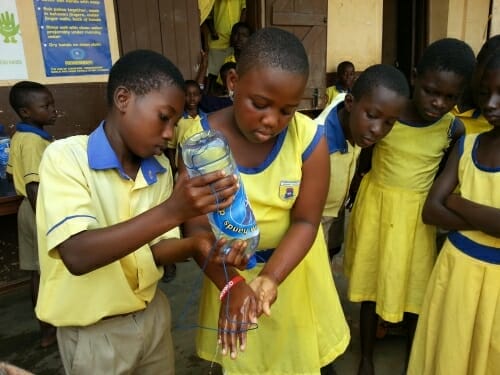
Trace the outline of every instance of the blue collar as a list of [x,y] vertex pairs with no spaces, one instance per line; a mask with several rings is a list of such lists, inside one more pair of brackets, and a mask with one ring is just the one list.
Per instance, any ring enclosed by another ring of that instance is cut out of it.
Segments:
[[[206,117],[206,113],[200,109],[198,109],[197,114],[200,118]],[[188,119],[191,118],[186,110],[185,112],[184,110],[183,117],[184,119]]]
[[[122,178],[127,179],[131,179],[125,172],[115,152],[111,146],[104,130],[105,121],[102,121],[98,128],[93,131],[89,136],[87,152],[89,165],[92,169],[96,170],[117,169]],[[158,162],[154,156],[152,156],[146,159],[142,159],[140,168],[146,182],[150,185],[157,181],[156,175],[159,173],[163,173],[167,170]]]
[[16,131],[23,132],[28,132],[36,134],[45,139],[49,141],[53,141],[53,138],[49,133],[44,130],[32,125],[24,123],[18,123],[16,126]]
[[338,110],[344,107],[344,102],[342,101],[330,111],[325,120],[325,131],[329,152],[331,154],[337,152],[343,153],[347,153],[348,149],[348,144],[338,116]]
[[339,85],[341,84],[336,84],[335,86],[338,92],[341,93],[348,93],[351,91],[348,89],[346,89],[341,86]]

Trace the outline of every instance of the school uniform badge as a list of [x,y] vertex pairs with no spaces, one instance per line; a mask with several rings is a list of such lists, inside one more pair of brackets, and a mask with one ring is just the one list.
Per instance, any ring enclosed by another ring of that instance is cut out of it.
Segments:
[[295,199],[297,196],[299,191],[300,181],[282,181],[280,182],[279,191],[279,196],[282,200],[286,200]]

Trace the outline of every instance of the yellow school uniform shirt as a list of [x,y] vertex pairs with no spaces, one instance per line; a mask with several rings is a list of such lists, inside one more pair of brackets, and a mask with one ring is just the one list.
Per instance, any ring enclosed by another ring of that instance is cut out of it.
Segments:
[[352,145],[346,139],[338,115],[338,111],[344,106],[343,101],[330,111],[324,122],[325,134],[327,140],[330,157],[330,182],[328,194],[323,214],[324,217],[337,217],[344,205],[348,194],[351,182],[354,176],[361,148],[356,145]]
[[334,86],[327,87],[325,92],[327,101],[326,104],[327,105],[331,103],[339,94],[346,93],[347,91],[341,88],[336,85],[332,85]]
[[10,144],[9,158],[7,168],[7,172],[13,175],[14,184],[17,194],[27,197],[26,189],[26,185],[32,182],[39,182],[39,174],[38,172],[43,153],[52,140],[52,136],[44,130],[28,124],[20,123],[16,125],[16,131],[12,137]]
[[[325,241],[320,226],[314,243],[306,256],[279,287],[277,300],[272,307],[272,317],[262,316],[259,320],[259,328],[248,331],[247,346],[244,352],[239,352],[237,360],[232,360],[227,356],[215,355],[217,344],[217,326],[219,310],[219,291],[207,278],[204,283],[200,305],[200,326],[214,328],[198,330],[197,345],[198,354],[203,358],[221,363],[226,374],[319,374],[319,368],[329,363],[345,351],[350,339],[349,329],[346,323],[330,270]],[[323,135],[321,130],[307,116],[296,113],[289,125],[277,138],[272,151],[262,164],[253,168],[239,168],[243,183],[260,230],[260,240],[256,257],[260,261],[279,244],[290,225],[290,213],[298,193],[302,176],[302,164],[314,149]],[[258,262],[255,267],[241,272],[248,283],[257,276],[264,264]],[[202,124],[195,125],[185,133],[184,138],[211,127],[206,119]]]
[[481,113],[479,109],[472,109],[462,112],[461,113],[456,105],[451,112],[452,114],[460,119],[464,125],[466,134],[475,134],[480,133],[491,130],[493,127],[484,117]]
[[107,139],[103,123],[89,136],[74,136],[54,142],[46,150],[40,168],[40,183],[37,204],[37,219],[41,280],[36,313],[39,319],[57,326],[86,326],[94,323],[105,317],[124,314],[144,309],[155,295],[157,284],[163,273],[163,268],[155,264],[150,246],[164,238],[179,237],[178,228],[174,229],[117,261],[81,276],[73,276],[63,264],[57,249],[60,244],[79,232],[106,227],[128,220],[161,203],[171,195],[173,181],[167,158],[156,156],[143,160],[135,181],[126,175]]
[[204,22],[209,15],[212,9],[215,2],[215,0],[198,0],[198,6],[200,14],[200,25]]
[[[500,367],[500,239],[479,231],[451,231],[440,253],[428,285],[415,337],[408,371],[408,375],[439,375],[456,374],[460,375],[497,374]],[[460,193],[464,198],[479,204],[500,209],[500,168],[482,167],[476,158],[476,149],[482,135],[469,135],[458,142],[461,155],[458,168]]]
[[376,301],[376,311],[385,321],[398,322],[402,320],[404,312],[419,313],[427,284],[436,256],[436,230],[434,226],[424,224],[421,218],[423,205],[445,151],[448,147],[455,127],[453,115],[447,114],[433,124],[424,126],[408,124],[397,121],[389,134],[375,145],[372,161],[372,168],[363,178],[352,210],[347,232],[345,247],[344,268],[349,279],[348,298],[353,302],[368,301]]
[[210,49],[224,49],[230,47],[230,37],[232,26],[240,20],[242,10],[246,8],[246,0],[215,0],[213,7],[213,17],[215,30],[217,31],[219,38],[218,40],[214,40],[210,39],[209,43]]

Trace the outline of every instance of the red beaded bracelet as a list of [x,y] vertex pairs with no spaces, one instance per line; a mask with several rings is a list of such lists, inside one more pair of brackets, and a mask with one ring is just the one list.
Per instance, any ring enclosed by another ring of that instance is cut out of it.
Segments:
[[228,293],[231,288],[238,283],[246,280],[240,275],[236,275],[238,276],[234,276],[223,288],[220,293],[219,298],[222,301]]

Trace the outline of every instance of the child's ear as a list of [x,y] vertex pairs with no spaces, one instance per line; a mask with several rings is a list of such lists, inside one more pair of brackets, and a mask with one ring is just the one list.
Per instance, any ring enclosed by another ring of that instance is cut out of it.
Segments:
[[20,107],[18,110],[19,114],[22,119],[29,119],[30,117],[30,112],[28,108],[24,107]]
[[344,99],[344,108],[350,113],[351,111],[355,100],[352,94],[351,93],[347,93]]
[[228,70],[226,80],[227,87],[228,91],[234,91],[234,88],[238,80],[238,74],[236,73],[236,69],[232,68]]
[[121,86],[120,86],[115,89],[115,90],[113,98],[114,103],[116,107],[120,112],[124,112],[126,109],[129,103],[131,98],[131,94],[130,90],[125,87]]

